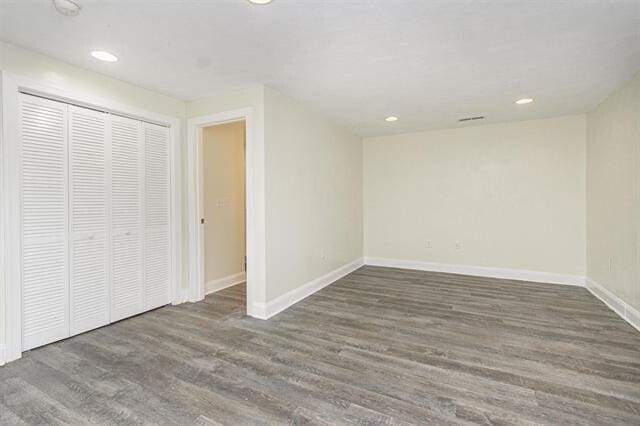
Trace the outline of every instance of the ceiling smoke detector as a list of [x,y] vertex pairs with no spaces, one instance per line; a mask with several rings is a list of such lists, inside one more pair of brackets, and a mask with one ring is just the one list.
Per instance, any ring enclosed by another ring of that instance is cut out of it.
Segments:
[[74,16],[78,15],[81,9],[81,4],[80,6],[79,0],[52,0],[55,7],[58,12],[66,16]]

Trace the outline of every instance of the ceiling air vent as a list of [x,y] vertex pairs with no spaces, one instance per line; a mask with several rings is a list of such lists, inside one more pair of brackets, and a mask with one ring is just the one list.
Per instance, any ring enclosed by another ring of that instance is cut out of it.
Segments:
[[475,116],[473,117],[468,117],[462,118],[457,121],[462,122],[463,122],[479,120],[485,119],[485,116]]

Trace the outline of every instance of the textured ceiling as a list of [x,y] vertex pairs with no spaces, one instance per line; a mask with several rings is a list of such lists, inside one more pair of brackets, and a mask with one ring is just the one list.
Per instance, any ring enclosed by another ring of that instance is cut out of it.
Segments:
[[[520,120],[584,112],[596,106],[605,96],[640,70],[640,0],[610,1],[569,0],[489,1],[467,0],[430,1],[422,0],[277,0],[266,6],[255,6],[244,0],[175,1],[151,0],[80,0],[84,8],[78,17],[66,17],[56,12],[49,0],[0,0],[0,39],[55,58],[185,100],[205,97],[225,90],[263,83],[298,99],[360,135],[366,136],[470,125],[456,122],[459,117],[485,115],[485,122]],[[121,59],[115,64],[100,63],[89,56],[89,51],[99,49],[111,51]],[[532,105],[516,106],[512,101],[525,96],[537,99]],[[384,116],[398,115],[397,123],[385,123]]]

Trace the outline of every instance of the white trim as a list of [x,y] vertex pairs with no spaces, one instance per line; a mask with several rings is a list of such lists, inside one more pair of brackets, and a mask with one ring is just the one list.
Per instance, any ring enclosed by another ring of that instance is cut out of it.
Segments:
[[404,260],[383,258],[365,257],[364,261],[366,265],[408,269],[425,271],[449,273],[494,278],[515,280],[533,282],[580,286],[584,286],[585,280],[583,276],[515,269],[474,266],[437,263],[411,260]]
[[[3,143],[4,153],[2,167],[4,174],[3,205],[7,206],[4,211],[5,276],[4,289],[5,296],[3,309],[5,316],[5,362],[9,362],[21,357],[22,347],[22,318],[21,307],[22,303],[19,248],[21,243],[20,228],[20,201],[18,180],[20,151],[17,143],[10,143],[18,140],[18,107],[19,97],[17,80],[3,71],[2,76],[3,100]],[[15,206],[10,210],[8,206]]]
[[265,266],[266,262],[264,208],[264,136],[255,131],[254,109],[250,107],[238,109],[188,119],[188,155],[187,159],[188,181],[188,219],[189,232],[188,239],[189,267],[188,281],[190,301],[195,302],[204,298],[205,294],[203,230],[199,220],[203,217],[202,170],[202,132],[205,127],[236,121],[245,120],[245,166],[246,246],[247,268],[246,274],[247,292],[247,315],[254,316],[253,307],[259,296],[266,294],[266,278]]
[[229,275],[225,277],[213,280],[207,281],[205,287],[205,291],[207,295],[224,289],[242,283],[246,281],[246,272],[241,272],[235,274]]
[[[64,102],[104,111],[170,127],[171,149],[171,243],[172,247],[170,273],[172,286],[171,293],[171,303],[181,303],[186,300],[181,287],[182,263],[182,230],[181,176],[180,119],[130,106],[105,98],[87,95],[85,91],[58,87],[39,81],[0,71],[2,82],[2,149],[0,158],[2,174],[0,193],[0,206],[20,206],[19,191],[17,180],[19,173],[19,163],[18,129],[19,93],[24,92]],[[20,265],[20,213],[18,208],[4,208],[1,216],[4,222],[0,225],[4,228],[0,236],[3,247],[4,275],[0,274],[0,293],[4,292],[4,299],[0,297],[0,314],[4,313],[4,318],[0,322],[6,324],[5,333],[4,350],[5,363],[21,357],[22,341],[21,307],[22,303],[20,271],[18,265]]]
[[268,319],[316,292],[342,278],[364,265],[363,258],[359,258],[303,285],[280,296],[273,300],[266,303],[255,303],[254,308],[255,316],[260,319]]
[[0,357],[0,365],[5,363],[6,355],[6,342],[9,331],[7,324],[10,318],[7,312],[7,305],[6,301],[9,297],[9,290],[6,283],[10,282],[8,272],[9,266],[6,262],[7,258],[5,233],[9,228],[8,211],[7,207],[10,200],[9,195],[9,188],[5,187],[5,183],[9,176],[7,166],[5,162],[7,157],[7,132],[4,123],[6,121],[5,112],[5,106],[8,101],[7,96],[7,89],[5,85],[4,72],[0,72],[0,348],[1,352]]
[[619,316],[640,332],[640,312],[626,303],[621,299],[603,286],[589,278],[586,278],[586,287],[593,295],[599,299]]

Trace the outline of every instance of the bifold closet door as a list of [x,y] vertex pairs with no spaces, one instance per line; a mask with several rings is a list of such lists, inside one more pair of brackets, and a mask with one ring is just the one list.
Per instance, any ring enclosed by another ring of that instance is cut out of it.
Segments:
[[68,236],[67,145],[67,105],[33,96],[21,94],[19,100],[19,135],[21,151],[20,178],[22,253],[21,259],[23,351],[69,336]]
[[143,254],[143,243],[144,233],[142,227],[143,189],[143,154],[142,125],[140,121],[113,115],[110,117],[111,157],[111,256],[112,260],[111,271],[111,322],[116,321],[144,311],[144,296],[143,275],[144,271]]
[[169,186],[170,182],[169,165],[169,128],[143,122],[144,156],[144,254],[145,261],[144,272],[144,306],[146,311],[166,304],[170,302],[169,282],[171,260],[170,255],[170,208],[170,197]]
[[69,106],[69,151],[70,229],[70,334],[73,335],[108,324],[110,320],[109,291],[109,263],[107,209],[107,151],[108,143],[107,114],[84,108]]
[[22,348],[27,350],[117,321],[169,303],[171,263],[170,246],[170,191],[169,128],[25,94],[19,94],[19,129],[20,165],[19,186],[21,223],[20,276],[22,295]]

